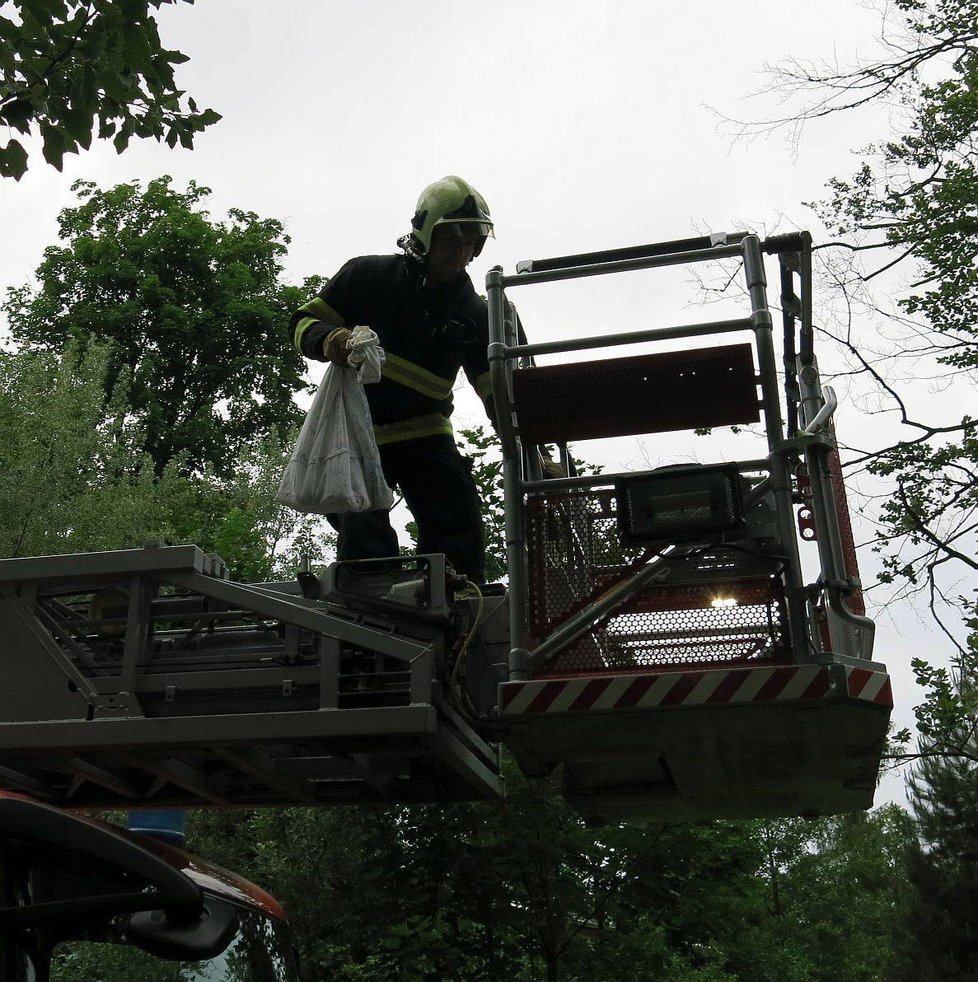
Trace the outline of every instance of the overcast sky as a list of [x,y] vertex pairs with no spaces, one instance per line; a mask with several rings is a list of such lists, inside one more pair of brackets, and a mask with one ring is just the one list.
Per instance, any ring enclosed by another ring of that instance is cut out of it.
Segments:
[[[511,273],[516,260],[682,237],[749,226],[768,232],[819,226],[802,203],[823,197],[825,181],[855,168],[855,149],[883,133],[883,110],[834,117],[804,131],[796,145],[783,133],[749,143],[725,138],[719,117],[759,118],[780,113],[776,95],[747,98],[765,86],[764,65],[790,58],[850,62],[873,51],[880,15],[851,0],[654,3],[647,0],[496,2],[429,0],[425,3],[203,0],[164,9],[159,16],[164,43],[191,56],[177,78],[202,107],[214,107],[225,118],[198,138],[193,152],[139,140],[121,157],[107,144],[66,160],[62,175],[43,165],[38,152],[22,182],[0,181],[0,287],[24,283],[56,235],[56,214],[72,201],[70,184],[79,177],[105,185],[168,174],[213,188],[210,209],[215,218],[236,206],[283,220],[292,239],[286,274],[294,283],[313,273],[330,274],[352,255],[389,252],[407,227],[421,188],[448,173],[460,174],[478,187],[489,201],[498,232],[471,269],[480,289],[487,268],[498,263]],[[687,274],[657,272],[520,291],[516,298],[530,336],[537,340],[704,319]],[[909,613],[882,621],[877,652],[895,673],[901,726],[910,723],[909,657],[937,640]],[[666,463],[662,449],[633,447],[628,452]],[[462,416],[479,412],[462,397]]]
[[828,177],[851,166],[851,149],[866,140],[865,117],[843,116],[806,133],[795,155],[783,137],[731,145],[718,131],[718,113],[753,118],[778,109],[773,98],[745,98],[763,86],[762,66],[786,58],[847,58],[870,47],[879,16],[848,0],[768,2],[552,2],[475,4],[451,0],[405,3],[230,0],[164,7],[159,16],[164,43],[191,56],[177,78],[202,106],[212,106],[225,117],[188,151],[140,140],[119,157],[108,143],[67,161],[63,175],[41,165],[38,154],[22,182],[1,184],[3,282],[22,282],[55,235],[55,214],[71,200],[70,183],[80,177],[107,184],[168,174],[212,187],[215,215],[234,205],[283,219],[293,238],[288,271],[295,277],[333,270],[350,255],[388,251],[406,226],[421,187],[447,173],[459,173],[484,191],[497,222],[498,238],[473,269],[476,281],[497,261],[507,267],[528,256],[679,237],[699,229],[809,221],[800,202],[816,198]]

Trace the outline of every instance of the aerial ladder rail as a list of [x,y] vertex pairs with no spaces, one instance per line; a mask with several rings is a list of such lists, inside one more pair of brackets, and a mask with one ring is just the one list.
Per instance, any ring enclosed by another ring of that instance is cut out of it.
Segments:
[[[459,629],[442,556],[416,557],[332,568],[326,586],[309,572],[288,583],[244,584],[231,581],[221,560],[192,546],[149,546],[137,550],[0,560],[0,785],[58,803],[79,807],[357,803],[361,801],[427,801],[501,794],[496,746],[477,733],[453,705],[444,682]],[[366,580],[372,589],[357,595]]]

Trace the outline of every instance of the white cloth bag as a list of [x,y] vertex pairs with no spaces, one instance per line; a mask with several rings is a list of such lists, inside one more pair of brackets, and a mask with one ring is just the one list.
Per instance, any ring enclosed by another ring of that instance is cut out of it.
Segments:
[[366,327],[357,327],[349,341],[351,367],[328,366],[303,425],[275,498],[277,502],[301,512],[325,515],[391,508],[394,496],[384,479],[363,384],[380,380],[384,354],[375,332]]

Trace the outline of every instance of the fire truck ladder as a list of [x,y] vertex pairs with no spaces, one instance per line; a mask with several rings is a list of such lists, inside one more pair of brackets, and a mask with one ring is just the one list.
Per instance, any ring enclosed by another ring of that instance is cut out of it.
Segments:
[[[508,277],[498,266],[486,277],[491,326],[490,365],[503,445],[511,636],[508,679],[498,687],[501,736],[527,774],[540,775],[562,765],[564,795],[585,814],[596,819],[677,819],[827,814],[871,806],[892,700],[887,671],[872,659],[873,623],[865,617],[833,430],[834,392],[821,386],[812,342],[810,239],[806,233],[769,239],[740,233],[523,263]],[[508,290],[569,279],[720,260],[741,261],[751,310],[744,318],[537,344],[520,344],[506,318]],[[665,467],[649,471],[542,480],[537,449],[549,444],[763,422],[767,456],[739,462]],[[608,347],[710,338],[710,348],[644,352],[621,358],[548,365],[529,364],[536,357]],[[777,255],[783,291],[782,390],[766,287],[764,253]],[[819,575],[805,583],[798,543],[815,540]]]
[[138,550],[0,560],[0,785],[69,807],[106,807],[355,803],[365,801],[436,801],[500,795],[496,746],[475,732],[455,708],[445,685],[467,605],[446,591],[446,570],[441,555],[334,565],[322,580],[306,572],[293,582],[248,585],[229,581],[223,562],[193,546],[150,546]]
[[[324,804],[376,801],[440,801],[499,795],[498,743],[507,744],[527,775],[562,767],[566,798],[590,817],[667,819],[829,813],[869,807],[892,701],[885,668],[870,660],[874,626],[863,614],[840,469],[831,427],[835,396],[820,384],[812,343],[809,237],[767,239],[738,234],[528,263],[515,276],[488,275],[492,379],[503,441],[509,584],[471,600],[437,555],[334,564],[318,577],[306,572],[289,582],[242,584],[229,580],[222,561],[191,546],[157,546],[123,551],[0,561],[0,786],[73,807]],[[743,261],[752,312],[742,319],[535,345],[517,339],[505,290],[549,281],[732,258]],[[538,448],[549,443],[755,422],[763,419],[769,453],[757,460],[606,475],[542,480]],[[738,333],[750,342],[567,365],[533,365],[534,355]],[[764,252],[778,256],[782,281],[784,394],[780,391],[763,262]],[[803,578],[798,543],[815,539],[820,573],[809,583]]]

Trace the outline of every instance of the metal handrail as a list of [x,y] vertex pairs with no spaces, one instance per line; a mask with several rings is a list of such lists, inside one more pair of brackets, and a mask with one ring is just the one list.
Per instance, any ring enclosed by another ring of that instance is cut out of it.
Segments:
[[[491,269],[486,280],[490,319],[489,361],[502,445],[507,551],[510,573],[511,681],[523,680],[562,645],[586,632],[595,611],[578,614],[531,654],[528,650],[526,557],[521,518],[522,496],[528,491],[583,487],[609,480],[607,476],[527,482],[521,472],[521,448],[512,398],[513,360],[529,356],[576,351],[627,344],[751,330],[754,335],[769,455],[761,464],[770,476],[765,481],[773,496],[778,533],[784,550],[784,578],[788,633],[798,661],[813,657],[818,644],[808,612],[797,541],[794,532],[791,463],[799,451],[785,436],[771,318],[762,252],[775,253],[803,249],[810,240],[805,234],[762,240],[748,232],[687,241],[695,247],[685,251],[663,251],[686,243],[666,243],[638,248],[628,256],[617,250],[522,264],[516,276],[505,276],[500,266]],[[741,258],[752,312],[748,318],[644,330],[606,336],[519,345],[504,330],[505,291],[511,287],[706,261],[736,257]],[[612,606],[643,587],[651,564],[614,590]],[[810,299],[807,281],[800,304],[804,328],[810,326]],[[820,426],[832,415],[829,409],[822,417],[811,422]],[[801,256],[801,265],[807,270],[806,256]]]

